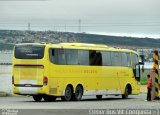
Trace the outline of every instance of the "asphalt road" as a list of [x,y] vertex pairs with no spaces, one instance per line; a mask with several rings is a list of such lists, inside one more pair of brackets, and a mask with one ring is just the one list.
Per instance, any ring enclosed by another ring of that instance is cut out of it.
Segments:
[[[96,97],[94,96],[84,96],[81,101],[75,102],[77,101],[66,102],[62,101],[59,99],[58,99],[54,102],[43,102],[45,101],[39,102],[34,102],[32,98],[33,97],[23,96],[18,96],[4,97],[0,97],[0,111],[1,109],[0,115],[7,115],[2,113],[8,112],[12,112],[16,113],[16,110],[18,110],[17,114],[14,115],[33,115],[31,114],[38,115],[64,115],[68,114],[69,115],[73,115],[78,114],[76,115],[81,115],[88,114],[86,115],[93,114],[103,114],[103,112],[106,112],[104,113],[105,115],[114,114],[118,114],[117,111],[117,109],[123,110],[140,110],[138,109],[147,110],[153,110],[151,114],[158,115],[159,115],[160,103],[160,101],[158,100],[149,102],[145,101],[146,97],[146,94],[140,94],[138,95],[131,95],[130,94],[129,99],[121,99],[121,96],[106,96],[101,100],[96,100]],[[123,115],[129,114],[132,115],[134,115],[132,111],[131,114],[129,113],[123,113]],[[113,109],[116,109],[115,112],[109,111]],[[98,111],[101,110],[103,111]],[[149,112],[148,115],[150,114]]]

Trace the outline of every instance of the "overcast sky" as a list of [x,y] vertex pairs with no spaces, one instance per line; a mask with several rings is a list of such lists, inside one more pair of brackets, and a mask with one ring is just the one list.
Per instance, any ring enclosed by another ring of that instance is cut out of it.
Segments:
[[[40,0],[16,0],[0,0],[0,29],[10,28],[14,28],[13,25],[15,25],[15,29],[23,29],[23,23],[27,29],[27,24],[29,21],[31,25],[31,29],[36,29],[40,28],[45,30],[50,29],[52,30],[54,26],[60,30],[64,30],[65,26],[65,31],[76,31],[74,32],[80,31],[77,29],[78,24],[78,20],[81,19],[81,31],[84,32],[111,34],[131,35],[150,36],[156,37],[157,35],[160,39],[160,0]],[[57,25],[64,26],[64,27],[56,27]],[[51,27],[48,26],[53,26]]]

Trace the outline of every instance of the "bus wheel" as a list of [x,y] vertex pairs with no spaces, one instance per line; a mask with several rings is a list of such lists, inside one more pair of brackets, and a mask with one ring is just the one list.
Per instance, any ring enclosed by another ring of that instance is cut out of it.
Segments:
[[42,96],[40,95],[33,95],[33,97],[34,101],[39,102],[42,100]]
[[70,86],[67,86],[65,90],[65,92],[64,96],[63,96],[60,98],[64,101],[70,101],[72,98],[73,92]]
[[52,96],[44,95],[43,98],[46,102],[51,102],[56,100],[56,97]]
[[99,101],[100,100],[102,99],[102,95],[96,95],[96,97]]
[[127,99],[129,94],[129,90],[127,85],[126,87],[125,89],[125,93],[123,94],[122,95],[122,99]]
[[79,84],[76,88],[74,96],[75,101],[80,101],[82,97],[83,93],[83,89]]

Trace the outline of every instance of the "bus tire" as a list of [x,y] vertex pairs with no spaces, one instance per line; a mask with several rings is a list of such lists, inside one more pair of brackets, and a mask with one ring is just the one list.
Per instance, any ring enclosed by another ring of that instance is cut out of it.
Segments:
[[102,99],[102,95],[96,95],[97,100],[101,100]]
[[80,101],[82,97],[83,93],[83,89],[82,86],[78,85],[75,90],[74,99],[76,101]]
[[52,102],[56,100],[56,97],[47,95],[44,95],[43,97],[44,101],[48,102]]
[[128,86],[126,86],[124,94],[122,94],[122,99],[127,99],[129,94],[129,90]]
[[72,100],[73,92],[72,88],[68,85],[65,90],[65,92],[64,96],[63,96],[60,98],[64,101],[71,101]]
[[42,100],[42,96],[40,95],[33,95],[33,97],[34,101],[39,102]]

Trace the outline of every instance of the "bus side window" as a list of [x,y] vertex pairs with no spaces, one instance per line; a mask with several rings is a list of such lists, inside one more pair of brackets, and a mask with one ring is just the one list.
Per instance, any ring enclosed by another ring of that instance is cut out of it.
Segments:
[[101,66],[102,64],[102,56],[101,52],[93,50],[90,50],[89,53],[90,65],[91,65],[95,66],[93,65],[97,66]]
[[89,65],[89,51],[87,50],[78,50],[78,64],[81,65]]
[[102,56],[101,52],[97,52],[96,55],[96,60],[95,65],[100,66],[102,66]]
[[57,64],[67,65],[66,64],[66,59],[65,50],[63,49],[57,49],[57,52],[55,57],[57,58]]
[[129,67],[130,65],[130,57],[129,53],[123,52],[122,55],[122,66]]
[[58,49],[49,49],[49,57],[51,62],[55,64],[59,64],[58,61]]
[[64,49],[60,49],[56,48],[54,49],[50,49],[49,52],[49,57],[51,62],[55,64],[64,64],[65,66],[66,62],[65,53]]
[[78,63],[78,50],[74,49],[66,49],[66,53],[65,51],[66,56],[66,60],[68,65],[77,65]]
[[103,51],[101,52],[102,54],[102,65],[107,66],[111,66],[111,55],[110,54],[112,53],[104,51]]
[[130,53],[127,53],[128,66],[131,67],[131,60]]
[[96,56],[96,51],[94,50],[90,50],[89,53],[89,57],[90,65],[95,65],[96,64],[97,54]]
[[49,49],[49,57],[51,62],[54,63],[54,49]]
[[122,61],[121,57],[122,59],[121,54],[122,53],[116,52],[111,52],[111,53],[112,66],[122,66],[121,59]]

